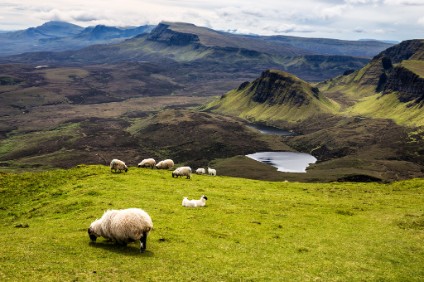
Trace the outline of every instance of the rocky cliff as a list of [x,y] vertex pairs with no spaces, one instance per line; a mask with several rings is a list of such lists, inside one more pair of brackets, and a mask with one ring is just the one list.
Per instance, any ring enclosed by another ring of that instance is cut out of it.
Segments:
[[313,97],[318,98],[319,90],[316,88],[292,75],[281,71],[267,70],[262,73],[260,77],[251,83],[248,91],[253,93],[252,100],[259,103],[265,103],[272,105],[291,104],[297,106],[301,106],[304,104],[308,104]]
[[156,41],[158,42],[165,43],[171,46],[183,46],[191,44],[197,44],[200,42],[199,38],[196,34],[180,32],[173,30],[169,28],[169,24],[164,23],[160,23],[156,28],[152,30],[148,37],[148,40]]

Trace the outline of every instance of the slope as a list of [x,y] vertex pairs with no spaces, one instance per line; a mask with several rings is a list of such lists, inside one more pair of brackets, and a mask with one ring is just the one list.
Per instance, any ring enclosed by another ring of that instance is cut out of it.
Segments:
[[422,108],[424,101],[424,77],[423,73],[424,61],[424,40],[412,40],[403,42],[384,51],[378,55],[368,64],[364,68],[344,77],[338,77],[328,81],[320,85],[320,89],[325,92],[328,96],[336,100],[341,104],[345,114],[352,115],[361,115],[371,117],[389,118],[395,120],[397,123],[412,126],[424,126],[424,112]]
[[[424,250],[422,244],[424,224],[423,203],[423,180],[418,179],[387,184],[365,183],[320,183],[314,184],[259,181],[219,176],[193,175],[192,179],[172,178],[170,171],[130,168],[127,173],[111,173],[107,166],[80,166],[67,170],[54,170],[40,173],[0,174],[0,219],[2,252],[0,256],[0,272],[3,280],[20,281],[38,280],[47,281],[119,281],[187,281],[278,280],[291,281],[320,280],[324,281],[423,280]],[[91,244],[87,232],[87,227],[107,209],[119,209],[137,207],[146,210],[152,218],[154,226],[148,237],[146,253],[140,254],[136,242],[121,247],[101,238]],[[188,209],[181,206],[182,197],[197,198],[204,194],[208,196],[206,208]]]
[[285,72],[274,70],[263,71],[260,77],[252,82],[246,82],[240,85],[238,88],[231,91],[204,107],[203,109],[236,116],[255,122],[283,122],[294,123],[318,116],[333,113],[336,109],[334,103],[320,94],[319,90],[306,82],[292,75]]

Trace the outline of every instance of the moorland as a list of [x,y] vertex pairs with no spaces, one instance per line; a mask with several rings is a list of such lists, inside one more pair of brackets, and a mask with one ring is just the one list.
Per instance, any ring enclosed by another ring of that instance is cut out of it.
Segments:
[[[375,41],[343,41],[331,39],[317,39],[236,35],[189,24],[162,22],[150,31],[115,42],[93,45],[80,49],[57,51],[42,51],[0,56],[0,166],[3,171],[36,170],[59,167],[69,168],[79,164],[107,164],[111,158],[121,158],[133,167],[145,157],[172,158],[178,163],[197,167],[215,165],[223,175],[273,180],[322,181],[390,181],[423,176],[423,81],[421,68],[424,50],[422,40],[409,40],[396,45]],[[319,161],[304,174],[280,173],[242,156],[259,151],[299,151],[313,154]],[[295,137],[265,136],[245,125],[254,122],[294,131]]]

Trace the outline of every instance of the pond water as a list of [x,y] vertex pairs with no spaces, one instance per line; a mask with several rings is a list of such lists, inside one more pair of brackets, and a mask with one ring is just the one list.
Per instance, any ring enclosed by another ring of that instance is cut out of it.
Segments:
[[284,172],[306,173],[306,168],[311,164],[316,163],[317,159],[311,155],[306,153],[290,152],[257,152],[257,153],[245,155],[248,157],[257,161],[267,164],[271,165],[277,168],[277,171]]
[[276,135],[287,136],[293,136],[297,134],[293,132],[281,129],[275,127],[258,124],[250,124],[247,126],[257,130],[264,134]]

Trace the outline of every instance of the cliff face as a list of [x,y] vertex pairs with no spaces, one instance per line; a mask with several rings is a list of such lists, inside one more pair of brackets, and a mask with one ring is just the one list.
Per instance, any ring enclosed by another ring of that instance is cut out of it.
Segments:
[[160,23],[148,36],[148,40],[156,41],[159,42],[164,43],[168,45],[175,46],[183,46],[191,44],[199,44],[200,42],[199,37],[195,34],[179,32],[169,29],[169,25],[164,23]]
[[261,76],[250,84],[249,92],[253,92],[252,100],[259,103],[267,103],[271,105],[282,104],[290,104],[298,106],[309,104],[311,98],[314,97],[318,98],[319,89],[312,87],[307,83],[292,75],[279,71],[268,70],[263,72]]
[[407,102],[414,101],[419,104],[423,101],[424,89],[424,80],[423,76],[406,67],[404,62],[417,62],[421,64],[424,59],[424,40],[410,40],[405,41],[382,52],[378,55],[361,71],[356,75],[355,79],[360,86],[375,86],[375,92],[380,92],[384,95],[389,93],[396,92],[400,102]]
[[406,102],[415,101],[416,104],[424,102],[424,79],[411,71],[403,67],[395,67],[388,74],[382,90],[384,95],[393,92],[398,92],[398,98],[400,102]]

